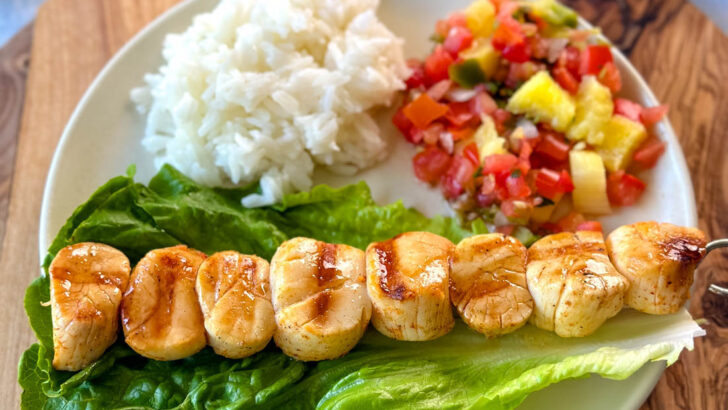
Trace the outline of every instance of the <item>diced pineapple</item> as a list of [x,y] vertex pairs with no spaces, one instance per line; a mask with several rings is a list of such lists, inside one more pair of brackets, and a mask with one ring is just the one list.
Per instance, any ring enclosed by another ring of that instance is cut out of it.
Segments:
[[606,167],[609,171],[613,171],[626,169],[631,161],[634,152],[647,137],[647,133],[645,127],[640,123],[631,120],[619,115],[615,115],[603,126],[604,139],[601,144],[597,149],[597,151],[603,160]]
[[547,71],[541,71],[534,75],[517,90],[509,99],[506,109],[513,113],[524,114],[538,122],[547,122],[555,131],[565,132],[573,120],[575,113],[575,103],[572,97],[555,82]]
[[474,137],[481,162],[482,163],[485,157],[494,154],[501,154],[506,153],[505,144],[506,140],[498,135],[493,119],[488,115],[482,115],[482,123],[475,133]]
[[486,79],[492,78],[499,66],[500,53],[492,46],[490,39],[486,38],[477,38],[469,48],[461,52],[459,56],[462,60],[472,59],[477,61]]
[[466,18],[466,22],[467,26],[476,37],[490,37],[494,30],[495,20],[496,15],[494,5],[488,0],[476,0],[468,6],[464,13]]
[[572,178],[574,189],[572,193],[573,202],[575,210],[582,213],[591,214],[606,214],[611,212],[609,201],[607,196],[606,181],[606,174],[602,158],[596,153],[592,151],[571,151],[569,155],[569,159]]
[[604,126],[610,119],[614,110],[614,106],[611,93],[609,89],[601,84],[594,76],[586,76],[582,79],[576,99],[576,108],[574,120],[567,132],[566,135],[570,140],[577,141],[585,140],[592,145],[600,145],[604,137]]

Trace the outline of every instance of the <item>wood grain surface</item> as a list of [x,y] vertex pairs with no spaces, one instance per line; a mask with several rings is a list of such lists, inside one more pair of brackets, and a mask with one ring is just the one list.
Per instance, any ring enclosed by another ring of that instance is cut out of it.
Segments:
[[[3,232],[4,202],[12,179],[8,216],[0,256],[0,298],[5,306],[3,311],[7,330],[0,335],[0,395],[11,408],[16,408],[20,391],[16,381],[16,369],[19,356],[33,340],[22,306],[22,291],[38,273],[38,219],[43,186],[54,147],[71,112],[93,78],[114,52],[142,27],[178,0],[49,0],[39,11],[34,30],[30,69],[14,168],[8,167],[16,141],[10,128],[22,102],[23,48],[0,51],[0,218],[0,238]],[[661,101],[671,106],[669,117],[682,144],[694,184],[701,226],[711,238],[728,237],[728,74],[728,38],[693,6],[683,0],[599,0],[567,0],[569,4],[589,20],[602,28],[606,35],[627,54]],[[697,339],[695,351],[683,353],[680,360],[667,371],[642,409],[723,409],[728,403],[728,300],[705,291],[709,283],[728,283],[728,253],[710,255],[700,267],[689,311],[697,318],[706,318],[707,337]],[[7,92],[13,99],[4,99]]]

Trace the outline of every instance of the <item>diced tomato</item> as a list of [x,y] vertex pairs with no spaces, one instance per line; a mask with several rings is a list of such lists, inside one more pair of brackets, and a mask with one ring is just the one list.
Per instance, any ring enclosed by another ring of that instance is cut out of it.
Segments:
[[607,62],[602,69],[597,77],[598,81],[608,88],[609,88],[613,95],[617,93],[621,90],[622,84],[621,75],[615,64],[612,62]]
[[665,143],[658,139],[657,137],[651,136],[637,150],[634,154],[633,159],[634,163],[640,167],[646,169],[654,167],[659,159],[665,151],[666,148]]
[[507,45],[501,50],[502,57],[511,62],[516,63],[523,63],[529,61],[530,57],[530,49],[528,45],[525,41]]
[[453,141],[463,140],[474,134],[475,129],[471,127],[466,127],[462,128],[453,126],[451,126],[446,129],[452,135]]
[[[411,122],[404,113],[402,106],[395,114],[392,119],[393,124],[397,127],[400,132],[410,141],[410,131],[413,126],[412,122]],[[409,142],[414,142],[413,140]]]
[[531,168],[530,157],[533,151],[532,147],[528,141],[523,138],[520,143],[519,152],[518,162],[517,166],[520,171],[524,174],[528,173]]
[[[534,34],[534,35],[527,37],[527,39],[531,53],[531,55],[534,59],[538,59],[543,60],[548,58],[549,52],[549,40],[538,35],[539,34]],[[537,31],[540,29],[537,22],[535,26]]]
[[449,31],[447,36],[444,41],[443,46],[453,57],[457,57],[460,51],[468,48],[472,44],[473,38],[473,34],[467,27],[461,26],[453,26]]
[[465,14],[461,12],[454,12],[448,17],[447,22],[449,28],[458,27],[467,27],[467,20]]
[[636,122],[640,122],[640,116],[643,109],[641,105],[632,101],[626,99],[618,98],[614,100],[614,113],[625,117]]
[[491,174],[495,175],[504,174],[509,174],[518,161],[518,158],[512,154],[492,154],[484,158],[483,165],[483,174]]
[[425,61],[424,70],[428,80],[433,84],[444,79],[449,78],[448,68],[454,61],[453,57],[440,45],[438,45]]
[[611,204],[618,206],[627,206],[635,204],[641,196],[646,187],[646,184],[635,176],[628,174],[621,170],[612,173],[608,176],[607,183],[607,192]]
[[482,180],[482,184],[476,193],[476,200],[479,206],[483,207],[487,207],[491,205],[495,202],[497,198],[496,193],[496,183],[495,178],[491,175],[486,175]]
[[562,67],[567,69],[577,81],[581,80],[580,70],[581,60],[581,52],[578,48],[571,46],[567,46],[561,53],[557,61],[557,66]]
[[571,178],[569,172],[564,169],[562,169],[560,174],[559,183],[560,188],[562,193],[568,193],[573,191],[575,187]]
[[511,118],[511,113],[505,109],[497,108],[492,114],[496,129],[499,134],[503,134],[506,129],[506,124]]
[[473,163],[462,156],[457,154],[453,156],[449,167],[443,176],[441,181],[442,185],[442,189],[445,196],[450,199],[455,198],[462,194],[469,185],[473,183],[473,175],[477,168]]
[[603,232],[603,229],[601,223],[597,221],[585,221],[577,225],[576,230],[577,231],[588,231]]
[[524,199],[531,195],[531,190],[526,182],[524,177],[519,170],[514,171],[506,178],[505,183],[510,198]]
[[469,143],[463,150],[463,156],[467,159],[473,163],[473,165],[477,167],[480,166],[480,161],[477,146],[475,143]]
[[451,156],[436,146],[428,146],[426,149],[420,152],[413,157],[413,166],[416,177],[422,181],[430,183],[436,183],[448,168],[451,160]]
[[538,193],[540,195],[547,198],[552,199],[563,192],[559,184],[560,178],[560,174],[557,172],[546,168],[538,169],[535,180],[535,186]]
[[668,105],[660,105],[653,107],[643,107],[640,115],[640,119],[645,126],[646,127],[650,127],[655,124],[659,122],[664,117],[668,110]]
[[612,53],[609,46],[605,45],[589,45],[581,54],[581,62],[579,71],[581,75],[596,75],[600,73],[605,64],[613,61]]
[[465,102],[452,102],[448,104],[449,108],[448,112],[446,113],[445,118],[453,125],[457,127],[461,127],[465,125],[474,119],[474,115],[470,108],[471,104],[467,101]]
[[470,109],[473,114],[478,117],[483,114],[487,114],[490,115],[494,113],[498,107],[495,101],[489,94],[484,91],[479,91],[474,97],[469,100]]
[[578,226],[586,220],[583,215],[575,211],[573,211],[568,214],[562,218],[556,223],[562,231],[568,232],[572,232],[576,231]]
[[535,147],[534,151],[545,155],[556,161],[567,161],[570,146],[566,143],[564,138],[558,134],[552,131],[542,131],[543,138],[541,142]]
[[575,94],[578,92],[579,84],[576,78],[572,75],[570,71],[564,67],[556,66],[552,72],[555,80],[560,86],[571,94]]
[[408,104],[402,110],[404,114],[412,123],[416,127],[423,130],[433,121],[445,115],[449,109],[447,105],[438,103],[425,93],[421,93],[418,97]]
[[419,60],[415,59],[409,59],[407,62],[408,67],[413,71],[410,76],[406,81],[407,88],[410,89],[416,88],[425,84],[425,75],[424,68],[422,64]]
[[504,225],[496,227],[495,231],[504,235],[508,235],[508,236],[512,235],[512,234],[515,229],[515,225],[511,224],[507,224],[509,225]]

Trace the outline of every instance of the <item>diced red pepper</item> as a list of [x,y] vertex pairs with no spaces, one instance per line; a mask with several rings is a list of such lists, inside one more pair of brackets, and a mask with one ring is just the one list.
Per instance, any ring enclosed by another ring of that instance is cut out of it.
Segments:
[[518,158],[512,154],[493,154],[485,157],[483,164],[483,174],[494,174],[492,175],[506,174],[510,173],[513,168],[518,162]]
[[409,59],[407,62],[408,67],[413,71],[410,76],[406,81],[407,88],[410,89],[416,88],[425,85],[425,74],[423,64],[419,60],[415,59]]
[[569,70],[564,67],[556,66],[552,71],[555,81],[564,89],[571,94],[575,94],[578,92],[579,84],[578,80],[573,76]]
[[602,69],[597,77],[598,81],[605,86],[614,94],[618,93],[622,89],[622,84],[621,75],[615,64],[612,62],[607,62]]
[[653,107],[643,107],[640,115],[640,119],[645,126],[649,128],[660,121],[664,117],[668,110],[668,105],[660,105]]
[[480,166],[480,161],[477,146],[475,143],[469,143],[463,150],[463,156],[470,161],[476,167]]
[[510,198],[524,199],[531,195],[531,190],[526,182],[524,177],[521,173],[519,169],[513,172],[506,178],[505,183]]
[[448,104],[449,110],[445,116],[446,119],[453,125],[457,127],[461,127],[467,124],[474,119],[474,115],[471,109],[471,104],[467,101],[465,102],[452,102]]
[[413,166],[416,177],[422,181],[430,183],[436,183],[448,168],[451,160],[451,156],[436,146],[428,146],[426,149],[420,152],[413,157]]
[[534,151],[543,154],[552,159],[558,161],[567,161],[570,148],[570,146],[566,143],[564,138],[558,134],[552,131],[544,131],[542,134],[543,138],[541,142],[535,147]]
[[646,184],[635,176],[628,174],[621,170],[609,174],[607,181],[607,192],[611,204],[618,206],[628,206],[636,203],[646,188]]
[[453,156],[449,167],[443,176],[441,182],[444,195],[448,198],[452,199],[457,197],[462,194],[469,185],[473,183],[473,175],[477,168],[473,163],[462,156],[457,154]]
[[415,99],[404,107],[403,110],[404,115],[419,129],[424,130],[430,123],[446,114],[449,109],[447,105],[438,103],[434,100],[426,93],[422,93]]
[[459,26],[453,26],[449,31],[447,36],[444,41],[443,46],[453,57],[457,57],[460,51],[467,49],[472,44],[473,36],[472,32],[467,27]]
[[618,98],[614,100],[614,113],[625,117],[636,122],[640,122],[640,116],[643,109],[641,105],[635,102],[626,99]]
[[589,45],[581,54],[581,63],[579,71],[581,75],[598,75],[606,64],[613,61],[612,54],[609,46],[605,45]]
[[428,80],[432,84],[450,77],[448,71],[449,67],[454,61],[453,57],[440,45],[438,45],[425,61],[424,70]]
[[567,193],[572,192],[575,188],[571,177],[570,176],[569,172],[564,169],[562,169],[560,174],[559,183],[560,188],[562,192]]
[[633,163],[644,169],[653,168],[665,151],[666,147],[665,143],[658,139],[657,137],[651,136],[635,151],[633,158]]
[[538,169],[535,180],[535,186],[538,194],[549,199],[553,199],[563,192],[559,183],[560,179],[560,174],[557,172],[546,168]]
[[597,221],[586,221],[577,225],[576,230],[577,231],[589,231],[602,232],[603,234],[603,229],[601,223]]
[[453,126],[451,126],[446,129],[452,136],[454,141],[464,140],[474,134],[475,129],[471,127],[466,127],[462,128]]

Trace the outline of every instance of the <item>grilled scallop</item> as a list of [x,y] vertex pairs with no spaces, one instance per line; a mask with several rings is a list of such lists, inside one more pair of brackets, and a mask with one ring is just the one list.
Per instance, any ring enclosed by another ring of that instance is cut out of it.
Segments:
[[526,285],[526,271],[527,249],[516,239],[500,234],[484,234],[464,239],[456,246],[450,279],[450,297],[460,316],[469,327],[489,337],[493,337],[514,331],[526,323],[533,309],[533,301]]
[[197,274],[196,289],[204,319],[204,323],[209,343],[217,354],[233,359],[247,357],[261,350],[268,344],[275,330],[274,314],[269,287],[269,265],[267,261],[256,256],[245,255],[232,251],[226,251],[213,254],[202,263]]
[[447,239],[431,233],[423,232],[409,232],[383,242],[370,244],[366,251],[367,287],[373,307],[372,323],[379,332],[393,339],[413,341],[431,340],[449,332],[454,324],[449,294],[449,278],[454,250],[454,245]]
[[129,261],[123,253],[107,245],[96,243],[79,243],[61,249],[51,263],[49,270],[54,349],[53,367],[58,370],[77,371],[97,360],[117,338],[119,306],[124,291],[129,281],[130,267]]
[[205,254],[182,245],[172,247],[152,250],[141,259],[133,270],[129,286],[122,299],[121,314],[125,340],[130,347],[142,356],[157,360],[174,360],[187,357],[201,350],[206,344],[205,332],[202,315],[195,290],[195,281],[198,269],[205,258]]
[[540,328],[553,331],[561,337],[580,337],[590,335],[609,318],[617,314],[623,306],[626,292],[629,286],[628,280],[618,273],[608,259],[602,233],[581,231],[576,233],[561,233],[544,237],[530,247],[528,253],[527,278],[528,288],[534,300],[534,310],[530,320],[535,325]]
[[281,244],[271,261],[270,281],[277,328],[273,339],[286,355],[305,361],[314,361],[337,358],[345,354],[355,346],[365,331],[371,316],[371,304],[366,292],[365,282],[364,254],[361,250],[345,245],[330,244],[307,238],[294,238]]
[[705,254],[706,237],[699,229],[681,227],[666,223],[642,222],[620,227],[608,236],[606,245],[612,262],[618,271],[628,279],[631,285],[626,297],[626,304],[634,309],[651,314],[668,314],[677,312],[685,303],[689,296],[689,289],[693,283],[693,271]]

